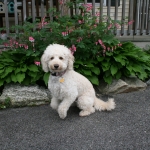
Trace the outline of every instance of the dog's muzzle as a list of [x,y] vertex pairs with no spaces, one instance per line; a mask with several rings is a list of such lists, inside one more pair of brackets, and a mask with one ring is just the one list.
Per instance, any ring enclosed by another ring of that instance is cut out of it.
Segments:
[[58,64],[54,64],[54,68],[57,69],[59,68],[59,65]]

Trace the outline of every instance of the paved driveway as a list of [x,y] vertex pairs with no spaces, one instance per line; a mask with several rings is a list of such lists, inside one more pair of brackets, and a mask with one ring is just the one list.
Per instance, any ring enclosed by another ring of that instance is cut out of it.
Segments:
[[116,95],[115,98],[116,104],[117,106],[115,110],[111,112],[97,112],[93,114],[88,117],[78,117],[79,110],[75,107],[73,107],[69,110],[67,118],[65,120],[61,120],[58,116],[58,114],[47,105],[35,107],[16,108],[3,110],[0,110],[0,150],[150,150],[150,86],[144,91],[136,92],[125,94]]

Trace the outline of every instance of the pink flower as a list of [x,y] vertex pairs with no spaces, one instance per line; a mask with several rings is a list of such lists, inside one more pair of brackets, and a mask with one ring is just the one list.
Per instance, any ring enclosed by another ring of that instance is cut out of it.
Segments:
[[29,37],[29,41],[32,42],[34,42],[34,38],[33,37]]
[[49,23],[45,22],[45,17],[43,17],[41,22],[38,24],[38,28],[40,29]]
[[100,13],[98,12],[96,12],[95,16],[99,17],[100,15]]
[[128,26],[129,25],[133,24],[134,20],[132,20],[128,22]]
[[59,0],[59,4],[61,5],[64,4],[64,0]]
[[83,4],[83,5],[86,9],[87,12],[91,10],[92,8],[92,4]]
[[106,46],[103,44],[102,46],[104,50],[106,50]]
[[71,29],[67,32],[70,33],[74,31]]
[[75,45],[72,45],[72,50],[75,51],[76,51],[76,49]]
[[80,42],[82,39],[82,37],[79,37],[77,40],[77,42]]
[[96,45],[98,45],[98,42],[95,42]]
[[107,50],[110,51],[110,47],[107,47]]
[[102,40],[99,39],[98,41],[101,46],[103,44]]
[[78,23],[81,24],[82,24],[82,20],[78,20]]
[[95,29],[97,26],[95,23],[94,25]]
[[121,42],[120,44],[119,42],[118,46],[122,46]]
[[106,47],[102,41],[102,40],[99,39],[98,42],[102,47],[105,51],[106,49]]
[[99,20],[97,19],[96,18],[95,23],[99,23]]
[[23,47],[23,44],[19,44],[19,47]]
[[7,43],[3,43],[5,47],[8,47],[8,44]]
[[34,65],[40,66],[40,62],[38,61],[33,62],[36,64]]
[[112,26],[112,25],[111,23],[108,27],[108,31]]
[[117,23],[115,24],[116,28],[119,28],[121,26]]
[[27,49],[28,49],[28,45],[24,44],[24,48]]
[[73,44],[71,48],[68,48],[71,50],[72,56],[76,50],[75,44],[74,46]]
[[63,37],[64,36],[67,36],[68,34],[68,32],[62,32]]

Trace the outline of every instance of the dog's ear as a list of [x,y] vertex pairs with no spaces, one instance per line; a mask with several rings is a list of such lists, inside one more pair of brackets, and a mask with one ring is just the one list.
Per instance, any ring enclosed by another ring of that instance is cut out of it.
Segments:
[[73,69],[74,57],[71,53],[70,51],[68,64],[68,69],[71,70]]
[[48,66],[48,62],[49,58],[47,54],[44,53],[41,58],[42,70],[43,68],[44,72],[48,72],[49,70]]

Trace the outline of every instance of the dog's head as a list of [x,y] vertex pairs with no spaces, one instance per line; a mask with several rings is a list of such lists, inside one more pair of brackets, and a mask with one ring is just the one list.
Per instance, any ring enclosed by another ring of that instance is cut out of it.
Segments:
[[55,44],[51,44],[53,45],[49,45],[44,52],[41,58],[41,62],[43,70],[46,72],[50,71],[50,72],[54,73],[59,72],[63,72],[67,70],[72,70],[73,68],[74,57],[73,56],[68,48],[63,45]]

